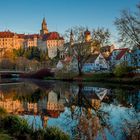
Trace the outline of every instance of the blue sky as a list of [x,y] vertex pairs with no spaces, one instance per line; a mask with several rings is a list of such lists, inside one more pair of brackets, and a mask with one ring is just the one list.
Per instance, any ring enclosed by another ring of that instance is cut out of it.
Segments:
[[98,27],[102,27],[109,28],[112,33],[116,33],[115,28],[113,24],[114,19],[119,16],[120,12],[120,10],[125,8],[129,8],[133,10],[138,2],[140,2],[140,0],[0,0],[0,29],[1,31],[10,29],[9,30],[20,33],[38,33],[40,29],[41,25],[42,19],[45,16],[50,31],[57,31],[63,34],[65,30],[73,26],[79,25],[89,27],[89,29]]

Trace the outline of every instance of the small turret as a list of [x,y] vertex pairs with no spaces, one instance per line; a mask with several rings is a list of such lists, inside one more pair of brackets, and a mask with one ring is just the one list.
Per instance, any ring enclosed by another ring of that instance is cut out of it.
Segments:
[[89,30],[87,28],[85,32],[84,33],[86,43],[87,42],[91,41],[91,34]]
[[69,55],[70,57],[73,53],[73,47],[74,41],[74,37],[72,29],[71,28],[70,37],[70,41],[69,45],[70,43],[69,50]]
[[70,37],[70,44],[73,45],[74,41],[74,37],[72,29],[71,28]]

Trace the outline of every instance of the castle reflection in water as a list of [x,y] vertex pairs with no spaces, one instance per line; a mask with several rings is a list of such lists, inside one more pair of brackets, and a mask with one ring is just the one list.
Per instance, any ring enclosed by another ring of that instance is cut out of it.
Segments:
[[[73,96],[78,95],[79,90],[79,86],[69,86],[62,89],[61,84],[61,86],[56,84],[51,87],[41,87],[37,84],[29,83],[24,82],[26,83],[22,83],[15,85],[17,86],[10,85],[6,85],[1,87],[0,92],[0,107],[4,108],[8,113],[23,115],[21,114],[32,115],[41,115],[42,119],[46,120],[50,117],[55,118],[59,117],[60,113],[64,111],[66,106],[70,104]],[[98,109],[101,105],[101,101],[105,98],[107,98],[107,96],[110,92],[110,90],[104,88],[92,87],[84,87],[81,92],[84,92],[86,96],[89,100],[90,105],[94,107],[94,109]],[[40,94],[42,95],[36,97],[36,100],[32,100],[36,94]],[[70,105],[77,106],[74,102]]]
[[27,116],[36,118],[39,117],[41,127],[46,127],[52,121],[54,126],[58,126],[66,132],[67,132],[73,136],[78,135],[80,138],[81,136],[89,140],[98,137],[101,132],[104,137],[104,133],[108,139],[111,140],[116,137],[110,132],[114,131],[119,139],[124,138],[124,134],[123,130],[129,127],[126,122],[126,118],[130,124],[134,125],[134,122],[130,122],[132,120],[136,122],[135,118],[139,118],[140,104],[140,89],[137,87],[130,87],[130,86],[119,88],[116,87],[112,88],[105,88],[99,85],[95,85],[92,83],[72,83],[56,81],[37,81],[39,80],[27,81],[26,80],[18,83],[10,84],[0,85],[0,107],[4,108],[8,113],[23,116]]

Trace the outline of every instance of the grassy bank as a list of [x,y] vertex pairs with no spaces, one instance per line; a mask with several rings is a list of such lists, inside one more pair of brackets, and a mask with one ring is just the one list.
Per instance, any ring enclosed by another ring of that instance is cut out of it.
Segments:
[[114,74],[110,73],[94,73],[96,74],[88,75],[83,75],[82,78],[83,81],[87,81],[102,82],[113,83],[117,83],[122,84],[120,83],[125,84],[139,84],[140,80],[140,77],[137,76],[131,77],[126,76],[122,77],[116,77]]
[[43,79],[50,80],[56,80],[71,81],[76,81],[91,82],[98,82],[107,83],[122,84],[139,84],[140,82],[140,76],[129,76],[127,75],[120,77],[115,76],[113,73],[99,73],[85,74],[81,75],[83,76],[78,76],[78,74],[76,73],[56,73],[54,77],[46,77]]
[[0,140],[46,140],[44,139],[51,140],[68,140],[70,139],[69,136],[59,129],[55,127],[47,127],[43,129],[38,129],[34,130],[28,123],[27,120],[21,118],[17,116],[8,114],[4,109],[0,108]]

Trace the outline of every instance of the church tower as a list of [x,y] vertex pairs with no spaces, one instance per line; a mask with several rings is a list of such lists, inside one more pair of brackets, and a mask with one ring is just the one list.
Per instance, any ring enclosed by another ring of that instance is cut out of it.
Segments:
[[70,36],[70,45],[72,46],[74,42],[74,38],[73,31],[71,29]]
[[42,27],[40,31],[40,35],[48,34],[49,33],[46,22],[45,18],[43,18],[42,24],[41,28]]
[[85,42],[90,42],[91,40],[91,34],[89,30],[87,29],[84,33],[85,38]]
[[70,36],[70,40],[69,45],[70,43],[69,50],[69,55],[71,56],[73,54],[73,50],[74,38],[73,31],[71,29]]

